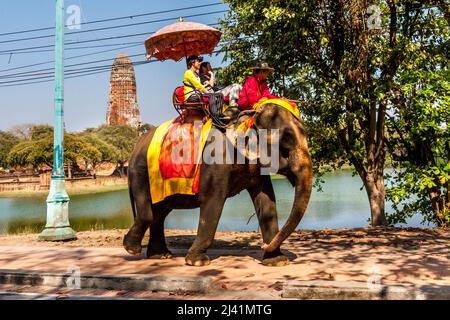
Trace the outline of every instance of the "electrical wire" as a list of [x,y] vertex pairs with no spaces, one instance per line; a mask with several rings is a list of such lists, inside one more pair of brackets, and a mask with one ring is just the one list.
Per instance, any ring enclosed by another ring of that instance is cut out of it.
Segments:
[[[92,40],[85,40],[73,42],[69,42],[65,43],[65,47],[66,46],[85,43],[90,43],[98,41],[106,40],[110,40],[127,38],[140,36],[151,35],[155,33],[155,31],[151,32],[150,32],[131,34],[116,36],[109,37]],[[54,47],[54,43],[53,45],[38,46],[23,48],[7,50],[4,50],[0,51],[0,54],[6,53],[8,54],[23,51],[37,49]],[[210,26],[216,26],[219,24],[217,23],[213,24],[208,25]]]
[[[67,32],[66,34],[67,36],[74,35],[91,32],[109,30],[121,28],[131,27],[143,25],[176,20],[178,17],[174,17],[170,18],[167,18],[156,20],[136,23],[121,25],[104,27],[95,29],[85,30],[74,32]],[[55,34],[50,34],[52,35],[47,35],[24,38],[7,40],[3,41],[0,41],[0,44],[19,42],[34,40],[49,38],[53,38]],[[216,11],[189,15],[186,15],[185,18],[190,18],[203,16],[223,13],[228,12],[225,10]]]
[[[38,75],[42,75],[46,71],[50,71],[54,70],[53,66],[52,68],[48,68],[29,71],[15,73],[5,74],[0,74],[0,78],[12,78],[29,76]],[[115,58],[109,58],[107,59],[97,60],[68,65],[65,65],[65,68],[69,68],[72,67],[98,63],[101,62],[109,62]],[[13,68],[2,70],[0,70],[0,73],[8,71],[18,70],[19,69],[27,68],[38,65],[48,64],[54,62],[52,61],[45,62],[34,64]],[[88,54],[81,55],[68,58],[66,60],[72,59],[74,58],[85,57],[106,52],[110,52],[112,50],[104,50],[99,52]],[[130,58],[144,56],[146,53],[141,53],[139,54],[129,55]],[[224,45],[231,42],[219,42],[219,46]],[[124,48],[118,48],[114,50],[120,50]],[[141,45],[143,44],[138,44]]]
[[[138,44],[124,46],[111,49],[94,52],[85,54],[68,57],[67,57],[63,60],[71,60],[80,58],[90,56],[96,55],[108,52],[120,50],[141,46],[143,44],[140,42],[136,43]],[[17,70],[29,68],[31,67],[54,63],[54,60],[50,60],[48,61],[26,65],[21,66],[7,69],[0,70],[0,73],[4,72]]]
[[[124,16],[93,21],[83,23],[82,25],[87,25],[106,22],[138,18],[148,16],[174,12],[195,9],[210,7],[214,6],[223,5],[223,3],[219,2],[218,3],[214,3],[194,6],[165,10],[147,13],[131,15]],[[18,31],[3,33],[0,34],[0,36],[5,36],[18,34],[36,32],[50,30],[54,30],[54,26],[49,27],[45,27],[43,28],[31,29]]]
[[[69,69],[65,71],[65,79],[70,79],[90,75],[98,74],[107,72],[111,72],[112,64],[104,65],[75,69]],[[34,77],[29,79],[25,79],[6,81],[0,82],[0,88],[9,87],[21,86],[25,85],[43,83],[48,82],[52,82],[54,78],[53,72],[49,72],[48,75],[38,77]],[[133,66],[138,66],[156,62],[160,60],[153,59],[151,60],[145,60],[133,62]],[[220,53],[220,50],[216,50],[210,54],[215,54]],[[141,56],[139,55],[134,55],[129,57]]]

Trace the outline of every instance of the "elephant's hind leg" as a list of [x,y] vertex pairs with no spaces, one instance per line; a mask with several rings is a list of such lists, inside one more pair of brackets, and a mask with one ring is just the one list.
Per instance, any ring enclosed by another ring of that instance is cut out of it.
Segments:
[[[275,196],[272,184],[269,176],[262,176],[263,182],[256,187],[248,190],[252,199],[258,218],[263,238],[264,243],[270,243],[278,232],[278,222]],[[284,266],[289,264],[289,259],[281,252],[280,248],[278,248],[272,252],[264,252],[262,260],[262,264],[266,266]]]
[[154,220],[150,227],[150,236],[149,243],[147,249],[147,258],[152,259],[169,259],[173,257],[173,255],[167,247],[164,231],[164,223],[165,219],[170,212],[170,209],[165,212],[154,211]]
[[135,221],[133,225],[125,236],[123,241],[123,245],[125,249],[129,254],[138,256],[140,255],[142,251],[142,247],[141,242],[145,234],[146,230],[148,227],[144,225],[139,221]]

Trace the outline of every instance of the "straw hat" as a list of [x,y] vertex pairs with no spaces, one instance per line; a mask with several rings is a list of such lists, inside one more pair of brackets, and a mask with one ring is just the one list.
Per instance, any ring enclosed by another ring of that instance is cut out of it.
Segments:
[[275,70],[274,68],[269,66],[268,63],[264,62],[260,62],[262,63],[258,63],[256,66],[249,68],[252,70],[269,70],[267,71],[273,72]]

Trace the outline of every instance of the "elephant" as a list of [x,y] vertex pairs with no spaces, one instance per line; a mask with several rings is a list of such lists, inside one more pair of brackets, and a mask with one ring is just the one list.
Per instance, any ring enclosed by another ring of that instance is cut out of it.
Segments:
[[142,248],[141,243],[146,231],[150,228],[150,239],[147,249],[147,259],[169,259],[173,256],[167,247],[164,232],[164,220],[172,210],[200,208],[200,215],[196,238],[187,253],[185,263],[190,266],[205,266],[210,264],[210,259],[207,254],[207,250],[212,244],[226,199],[234,196],[245,190],[250,194],[257,216],[263,240],[262,264],[266,266],[281,266],[289,264],[289,258],[281,252],[280,246],[295,230],[304,215],[311,195],[313,174],[311,158],[309,152],[305,124],[286,109],[273,104],[266,104],[263,109],[254,115],[254,127],[257,131],[261,129],[279,129],[279,164],[277,173],[286,177],[295,189],[295,196],[292,209],[283,227],[279,230],[275,195],[270,176],[261,174],[261,163],[229,164],[212,164],[200,163],[201,171],[198,195],[174,195],[152,205],[147,167],[147,151],[155,130],[150,131],[140,138],[130,158],[128,172],[130,198],[134,216],[134,223],[124,238],[123,245],[128,254],[140,255]]

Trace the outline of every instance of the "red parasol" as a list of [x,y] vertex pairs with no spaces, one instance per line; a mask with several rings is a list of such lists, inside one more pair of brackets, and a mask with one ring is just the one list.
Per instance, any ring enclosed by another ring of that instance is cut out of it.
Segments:
[[146,55],[147,59],[154,57],[161,61],[168,59],[179,61],[183,58],[192,55],[211,54],[220,40],[222,33],[218,30],[207,25],[193,22],[185,22],[181,17],[179,21],[166,27],[162,28],[145,41],[145,46],[147,51]]

